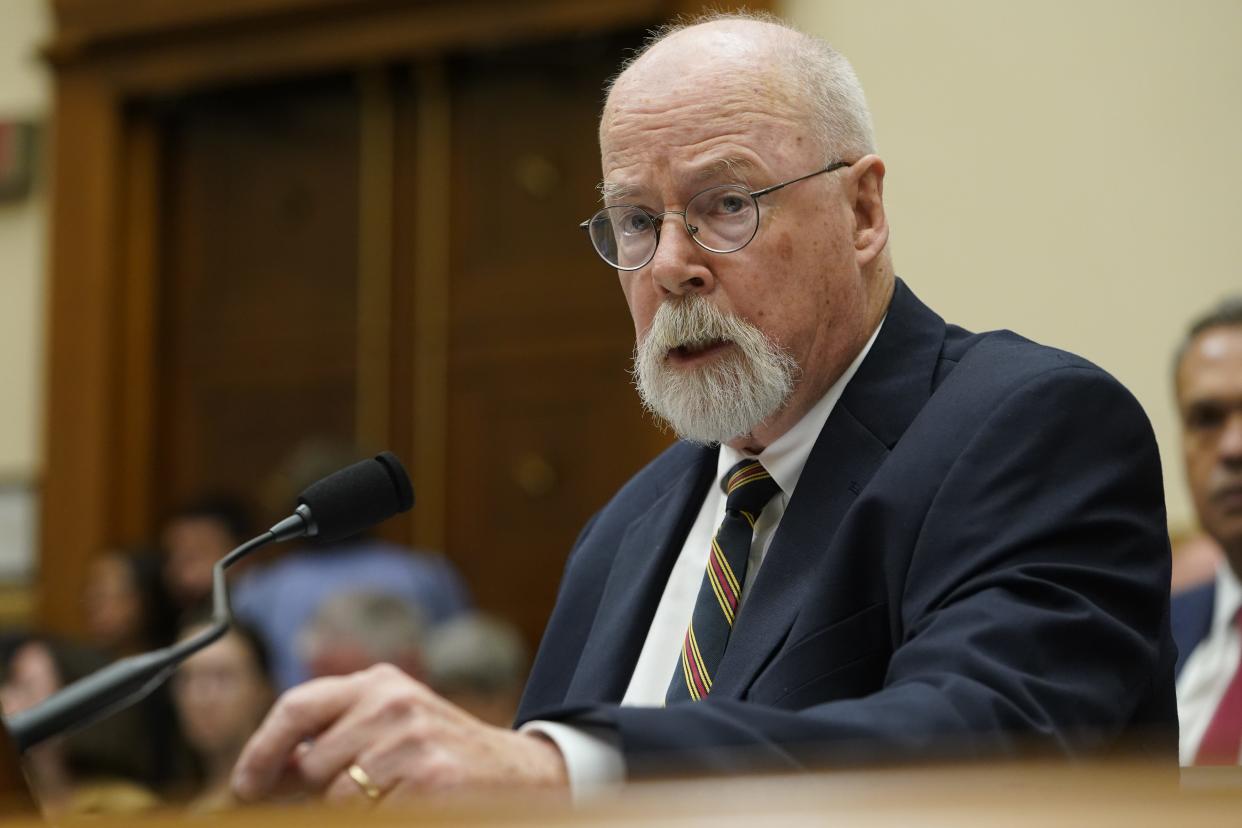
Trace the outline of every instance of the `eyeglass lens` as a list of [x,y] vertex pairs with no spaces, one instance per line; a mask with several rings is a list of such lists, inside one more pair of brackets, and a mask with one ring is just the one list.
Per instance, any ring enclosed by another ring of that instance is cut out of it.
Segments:
[[[686,205],[685,222],[693,240],[703,248],[716,253],[733,252],[745,246],[755,235],[758,225],[758,209],[756,201],[746,189],[731,185],[723,185],[708,189],[694,196]],[[621,205],[602,209],[594,215],[589,224],[590,238],[599,255],[609,264],[620,269],[628,270],[642,267],[653,258],[658,241],[657,222],[663,222],[663,217],[655,217],[638,207]]]

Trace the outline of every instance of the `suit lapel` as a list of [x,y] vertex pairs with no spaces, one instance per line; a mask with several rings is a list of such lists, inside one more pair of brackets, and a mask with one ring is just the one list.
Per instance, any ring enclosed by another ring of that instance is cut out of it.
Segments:
[[862,607],[873,592],[866,576],[869,550],[836,546],[832,543],[849,511],[903,432],[928,400],[945,332],[944,321],[924,305],[898,280],[886,321],[874,345],[825,424],[813,448],[761,568],[740,611],[713,690],[715,696],[740,697],[783,643],[801,608],[811,600],[840,606],[843,613]]
[[752,587],[740,611],[712,691],[713,695],[740,696],[785,638],[802,606],[808,601],[848,601],[851,606],[858,599],[860,584],[842,571],[851,568],[849,558],[830,558],[825,555],[846,512],[887,455],[889,450],[844,409],[832,413],[814,447]]
[[696,452],[695,460],[670,482],[663,496],[657,498],[651,507],[631,522],[623,537],[613,562],[587,642],[566,695],[565,703],[600,702],[619,702],[624,695],[673,565],[715,473],[717,451],[704,449]]

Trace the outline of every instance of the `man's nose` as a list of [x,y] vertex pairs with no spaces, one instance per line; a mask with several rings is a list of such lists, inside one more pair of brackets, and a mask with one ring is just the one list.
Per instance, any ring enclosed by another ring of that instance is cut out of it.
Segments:
[[1224,429],[1218,446],[1220,455],[1223,461],[1232,465],[1242,466],[1242,407],[1233,411],[1227,419],[1224,425]]
[[649,265],[653,281],[665,292],[680,295],[692,292],[708,292],[714,285],[714,278],[706,260],[707,252],[693,241],[680,215],[666,215],[660,231],[659,240],[654,256]]

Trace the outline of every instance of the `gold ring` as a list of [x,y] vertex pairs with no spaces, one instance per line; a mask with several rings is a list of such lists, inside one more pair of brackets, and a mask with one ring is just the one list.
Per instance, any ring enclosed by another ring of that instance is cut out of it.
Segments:
[[369,800],[374,801],[378,801],[382,796],[382,792],[363,768],[356,763],[352,763],[347,770],[348,776],[357,784]]

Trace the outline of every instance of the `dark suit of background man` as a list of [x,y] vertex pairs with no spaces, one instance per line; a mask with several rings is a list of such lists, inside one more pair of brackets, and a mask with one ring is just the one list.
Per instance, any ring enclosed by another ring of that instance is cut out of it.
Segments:
[[1238,764],[1242,750],[1242,592],[1239,576],[1242,572],[1242,300],[1241,296],[1226,301],[1194,324],[1175,361],[1175,383],[1181,423],[1186,476],[1201,526],[1225,551],[1226,563],[1218,567],[1214,581],[1175,597],[1173,605],[1173,629],[1178,647],[1177,690],[1181,732],[1181,764]]
[[[771,23],[729,17],[667,33],[629,65],[611,87],[600,125],[604,210],[583,224],[597,251],[616,270],[637,334],[636,375],[645,402],[684,438],[629,482],[588,524],[574,549],[519,713],[520,731],[490,730],[391,670],[304,685],[279,703],[238,764],[235,786],[244,797],[262,796],[284,768],[333,799],[393,797],[431,788],[495,784],[590,788],[668,770],[680,773],[804,767],[872,759],[1017,753],[1032,745],[1075,755],[1142,733],[1172,759],[1175,709],[1168,616],[1169,553],[1157,450],[1148,422],[1132,396],[1106,373],[1077,357],[1004,333],[976,335],[946,323],[893,274],[882,191],[884,174],[861,89],[846,61],[820,41]],[[1004,264],[962,256],[979,280],[1004,280]],[[728,497],[719,485],[736,461],[756,459],[730,479]],[[765,494],[761,504],[733,500],[738,491]],[[970,175],[969,157],[949,160]]]

